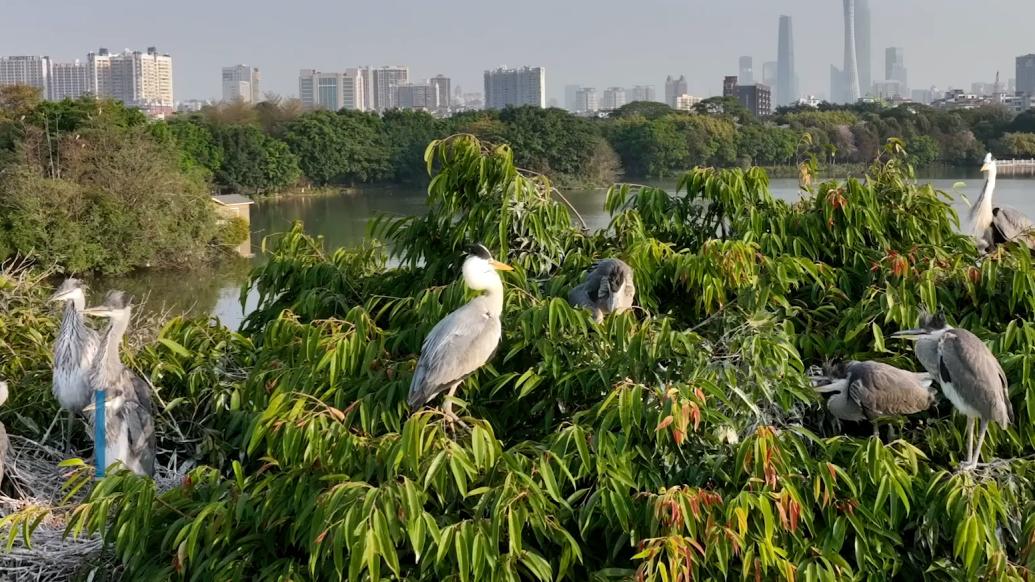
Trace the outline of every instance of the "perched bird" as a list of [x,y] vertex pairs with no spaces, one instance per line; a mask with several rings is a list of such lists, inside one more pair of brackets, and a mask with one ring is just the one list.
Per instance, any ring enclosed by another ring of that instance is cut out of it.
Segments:
[[815,386],[816,392],[833,394],[827,401],[827,407],[831,414],[842,420],[860,422],[865,420],[873,423],[874,435],[879,436],[877,421],[880,417],[914,414],[929,409],[936,401],[936,393],[932,388],[933,378],[927,373],[914,373],[883,363],[871,361],[848,361],[833,366],[822,380],[827,384]]
[[[119,356],[119,346],[130,322],[131,306],[127,297],[120,291],[110,291],[102,304],[85,310],[87,315],[109,319],[109,323],[101,337],[100,345],[91,374],[91,385],[97,390],[105,390],[105,462],[121,461],[126,467],[140,475],[154,475],[155,435],[152,412],[152,403],[149,384],[138,375],[123,365]],[[85,410],[91,416],[91,421],[95,421],[95,405],[90,405]]]
[[1005,207],[993,207],[992,199],[996,181],[997,163],[990,154],[986,154],[981,171],[986,173],[986,180],[980,197],[971,209],[970,218],[973,225],[973,235],[980,251],[991,251],[995,246],[1012,241],[1019,241],[1035,251],[1035,226],[1029,218],[1016,209]]
[[570,305],[592,309],[594,319],[599,323],[603,321],[605,314],[624,311],[632,306],[635,296],[633,269],[620,259],[610,258],[597,262],[589,272],[585,281],[572,289],[567,296]]
[[[921,316],[919,327],[896,332],[891,336],[916,340],[915,351],[920,362],[929,373],[938,380],[943,392],[959,412],[967,416],[967,457],[960,468],[973,468],[980,459],[980,454],[989,422],[998,422],[1005,430],[1013,420],[1013,410],[1009,397],[1006,376],[999,362],[985,344],[976,336],[967,330],[948,326],[943,315],[925,315]],[[973,442],[974,422],[980,422],[980,432],[976,447]]]
[[[6,463],[9,447],[9,439],[4,424],[0,422],[0,485],[2,485],[5,474]],[[9,395],[8,384],[4,381],[0,381],[0,406],[5,403]]]
[[439,394],[448,391],[443,410],[445,417],[451,422],[459,420],[452,410],[452,397],[464,379],[486,363],[493,356],[501,338],[500,316],[503,308],[503,285],[497,270],[513,270],[508,265],[494,260],[487,248],[479,243],[470,247],[462,268],[463,280],[470,289],[485,292],[443,318],[430,332],[424,341],[409,392],[408,403],[411,408],[423,406]]
[[[64,302],[64,313],[54,346],[52,391],[61,409],[67,411],[68,417],[64,442],[65,451],[68,449],[75,416],[80,413],[93,399],[93,390],[89,381],[90,369],[93,364],[98,348],[99,342],[98,334],[85,324],[83,313],[85,306],[85,286],[77,279],[67,278],[51,297],[50,302]],[[56,416],[42,439],[45,442],[58,418]]]

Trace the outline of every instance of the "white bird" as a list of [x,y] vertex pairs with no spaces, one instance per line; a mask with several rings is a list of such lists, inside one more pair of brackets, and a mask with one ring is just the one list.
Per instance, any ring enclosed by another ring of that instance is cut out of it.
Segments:
[[624,311],[631,308],[635,297],[634,270],[621,259],[611,258],[596,263],[587,276],[585,281],[571,290],[568,295],[568,300],[571,305],[591,309],[596,322],[601,323],[607,314]]
[[986,180],[980,196],[972,208],[970,215],[973,231],[977,246],[983,252],[991,251],[995,246],[1012,241],[1018,241],[1035,250],[1035,237],[1032,232],[1035,226],[1030,219],[1018,210],[1007,207],[994,207],[992,201],[997,175],[997,162],[987,153],[981,171],[986,173]]
[[[120,291],[109,291],[103,304],[84,310],[87,315],[108,318],[109,323],[101,338],[101,342],[91,374],[91,384],[97,390],[105,390],[105,463],[109,464],[117,460],[137,474],[150,476],[154,474],[155,434],[152,413],[152,403],[149,384],[134,372],[123,365],[119,356],[119,346],[130,322],[131,308],[128,298]],[[95,420],[95,405],[89,405],[85,410],[91,417],[91,425]]]
[[[896,332],[891,336],[916,340],[915,351],[920,362],[929,373],[938,380],[944,394],[953,404],[956,409],[967,417],[967,460],[961,463],[961,468],[973,468],[978,463],[989,422],[997,422],[1005,430],[1013,420],[1012,404],[1009,398],[1006,375],[998,361],[986,345],[976,336],[967,330],[948,326],[943,315],[922,315],[919,327]],[[974,422],[980,422],[980,432],[976,447],[973,442]]]
[[465,378],[487,363],[497,349],[501,336],[500,316],[503,308],[503,284],[497,270],[512,271],[510,266],[494,260],[486,247],[477,243],[468,250],[469,254],[462,266],[462,277],[470,289],[485,292],[443,318],[430,332],[424,341],[409,391],[408,403],[411,408],[423,406],[439,394],[448,391],[443,410],[446,419],[451,422],[460,420],[452,411],[452,397]]
[[[54,345],[52,392],[61,409],[67,411],[68,415],[64,445],[67,451],[73,426],[75,415],[80,413],[93,400],[93,390],[88,377],[98,349],[99,341],[98,334],[85,324],[83,314],[85,306],[85,286],[77,279],[67,278],[49,300],[53,302],[64,302],[64,313]],[[58,418],[56,416],[42,439],[45,442]]]

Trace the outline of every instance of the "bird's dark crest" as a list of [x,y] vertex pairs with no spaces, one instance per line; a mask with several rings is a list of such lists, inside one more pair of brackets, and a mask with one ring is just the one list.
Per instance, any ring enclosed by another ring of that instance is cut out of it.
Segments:
[[130,297],[124,292],[117,290],[110,290],[105,296],[103,303],[104,306],[113,309],[124,309],[130,305]]
[[922,313],[920,317],[920,327],[929,330],[938,330],[944,328],[947,323],[945,313],[938,312],[940,313]]
[[489,250],[485,246],[480,243],[476,243],[468,247],[467,251],[469,255],[476,256],[483,259],[487,260],[491,260],[492,256]]
[[61,284],[56,291],[56,293],[61,293],[73,290],[73,289],[84,288],[82,281],[78,279],[70,277],[64,280]]

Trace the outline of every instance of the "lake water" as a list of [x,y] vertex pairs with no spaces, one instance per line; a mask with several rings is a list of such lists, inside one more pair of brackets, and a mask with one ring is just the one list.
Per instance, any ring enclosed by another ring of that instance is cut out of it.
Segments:
[[[252,309],[257,298],[254,292],[249,293],[244,311],[240,303],[240,293],[252,265],[262,264],[260,245],[265,236],[287,230],[295,220],[301,220],[309,233],[323,236],[328,249],[357,244],[365,236],[367,224],[373,217],[384,214],[398,216],[424,213],[426,192],[422,187],[365,187],[333,195],[304,196],[260,201],[252,207],[251,223],[254,258],[235,261],[210,269],[187,272],[140,272],[128,277],[108,278],[93,282],[95,292],[118,287],[144,300],[148,309],[160,309],[197,314],[211,314],[235,329],[242,320],[246,311]],[[1035,177],[1017,178],[999,177],[994,200],[999,205],[1011,206],[1035,217]],[[959,195],[964,194],[972,201],[976,200],[983,182],[977,171],[970,174],[955,172],[921,180],[955,196],[957,213],[967,208]],[[606,228],[610,217],[603,210],[606,189],[569,191],[564,194],[592,228]],[[779,199],[794,200],[799,196],[797,180],[791,178],[771,179],[770,189]],[[648,183],[671,191],[675,190],[675,180]],[[955,187],[960,181],[966,185]]]

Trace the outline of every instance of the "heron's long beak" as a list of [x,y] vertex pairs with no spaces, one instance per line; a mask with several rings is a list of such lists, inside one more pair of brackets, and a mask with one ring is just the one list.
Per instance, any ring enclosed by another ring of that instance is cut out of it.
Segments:
[[62,301],[68,298],[72,291],[65,291],[63,292],[57,292],[52,295],[49,299],[50,302],[57,302]]
[[915,328],[911,329],[908,329],[895,332],[889,335],[891,338],[916,339],[922,336],[928,334],[926,330],[919,328]]
[[986,163],[984,164],[983,164],[980,170],[981,172],[985,172],[989,170],[990,168],[990,164]]
[[504,263],[493,260],[490,260],[489,263],[495,270],[504,271],[512,271],[514,268]]
[[109,317],[111,314],[111,310],[100,306],[95,307],[90,307],[83,310],[83,314],[97,317]]

